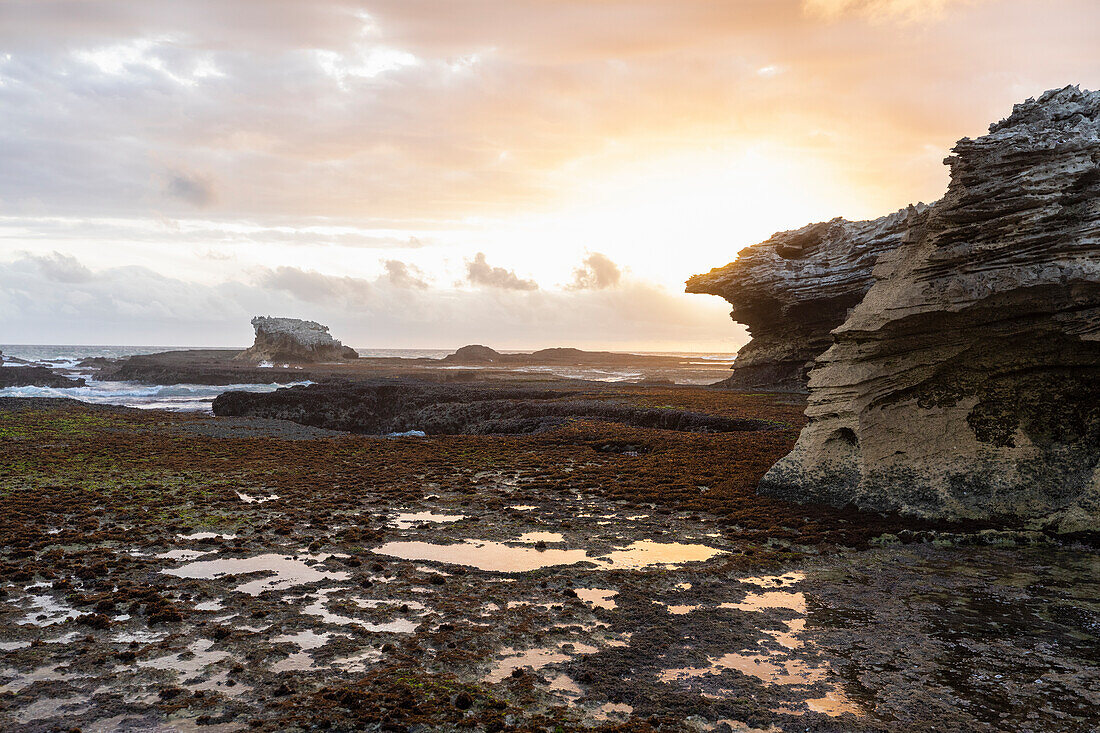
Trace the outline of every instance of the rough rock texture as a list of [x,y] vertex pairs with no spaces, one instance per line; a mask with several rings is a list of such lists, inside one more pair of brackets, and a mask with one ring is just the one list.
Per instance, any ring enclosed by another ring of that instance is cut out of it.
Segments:
[[31,386],[57,388],[80,387],[85,385],[85,379],[72,379],[55,373],[46,367],[41,366],[0,367],[0,388]]
[[844,321],[850,309],[861,300],[872,284],[871,271],[878,256],[901,245],[910,227],[923,218],[928,207],[922,204],[874,220],[854,222],[839,218],[776,234],[766,241],[741,250],[734,262],[687,280],[687,292],[723,296],[733,307],[731,318],[746,325],[753,339],[738,352],[733,375],[720,384],[733,388],[805,392],[807,375],[813,361],[833,344],[829,333]]
[[764,420],[719,417],[685,410],[645,408],[597,399],[570,391],[531,387],[479,385],[443,385],[413,380],[377,380],[358,382],[338,381],[276,390],[270,393],[228,392],[218,396],[212,405],[215,416],[256,417],[288,420],[310,426],[368,434],[387,434],[418,430],[432,435],[459,434],[530,434],[558,427],[577,419],[589,419],[662,429],[698,432],[728,432],[775,429],[775,424]]
[[1100,513],[1100,94],[1068,87],[1016,106],[1010,118],[991,126],[988,136],[961,140],[947,160],[952,179],[946,196],[910,229],[907,243],[878,259],[873,287],[833,335],[835,342],[810,374],[809,422],[792,452],[769,471],[760,487],[766,495],[941,517],[999,517],[1044,524],[1066,532],[1095,530]]
[[237,356],[239,360],[259,362],[264,361],[279,362],[311,362],[356,359],[358,355],[353,348],[344,346],[330,335],[328,327],[313,321],[306,321],[298,319],[257,316],[251,322],[255,330],[255,344]]

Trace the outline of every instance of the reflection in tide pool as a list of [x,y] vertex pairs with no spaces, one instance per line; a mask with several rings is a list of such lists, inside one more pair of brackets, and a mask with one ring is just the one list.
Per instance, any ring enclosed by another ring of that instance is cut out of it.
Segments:
[[407,560],[432,561],[468,566],[491,572],[524,572],[542,568],[587,562],[602,570],[636,570],[659,566],[671,566],[707,560],[723,552],[705,545],[685,543],[661,543],[648,540],[639,541],[601,556],[589,556],[587,550],[549,549],[519,547],[499,542],[479,540],[466,540],[460,543],[444,545],[417,541],[389,542],[377,548],[373,552]]
[[[284,590],[292,586],[327,580],[346,580],[349,576],[347,572],[320,570],[292,557],[275,554],[264,554],[248,558],[222,558],[190,563],[181,567],[162,570],[163,573],[185,578],[211,579],[224,575],[242,575],[262,572],[267,576],[236,587],[234,591],[254,595],[271,590]],[[307,556],[316,561],[324,560],[327,555]]]
[[[822,683],[830,687],[823,697],[804,700],[809,710],[831,716],[864,714],[845,694],[837,677],[826,663],[816,664],[804,659],[790,656],[788,652],[806,647],[802,635],[806,628],[807,605],[804,593],[788,590],[770,590],[774,588],[790,588],[806,578],[803,573],[790,573],[786,575],[740,578],[740,582],[769,590],[750,591],[741,602],[719,604],[719,608],[758,613],[771,609],[784,609],[799,614],[797,618],[785,620],[786,630],[763,630],[781,649],[769,648],[728,653],[708,659],[709,666],[666,669],[657,674],[659,679],[666,684],[721,674],[727,670],[733,670],[772,685],[804,687]],[[798,714],[798,709],[785,709],[779,712]],[[764,639],[759,642],[763,647],[768,640]],[[682,607],[694,610],[699,607]]]

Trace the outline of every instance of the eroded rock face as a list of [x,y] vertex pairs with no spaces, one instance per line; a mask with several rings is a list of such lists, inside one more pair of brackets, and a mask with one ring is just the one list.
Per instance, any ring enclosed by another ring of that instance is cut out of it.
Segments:
[[752,340],[739,351],[732,376],[722,384],[733,388],[804,392],[811,363],[833,343],[829,332],[843,323],[850,309],[858,303],[872,285],[871,271],[878,256],[899,246],[913,225],[924,217],[928,207],[922,204],[875,220],[854,222],[840,218],[776,234],[766,241],[741,250],[736,261],[687,280],[687,292],[722,296],[733,305],[732,318],[748,327]]
[[316,322],[298,319],[257,316],[251,322],[255,330],[255,341],[253,346],[239,354],[236,359],[246,361],[297,362],[312,362],[354,359],[359,357],[354,349],[343,345],[329,334],[329,328]]
[[991,126],[987,136],[959,141],[948,161],[952,177],[947,195],[909,228],[907,243],[879,257],[873,286],[833,335],[835,341],[810,373],[809,422],[792,453],[775,465],[762,481],[761,492],[771,496],[940,517],[1002,517],[1053,526],[1062,531],[1095,531],[1100,515],[1100,129],[1100,94],[1068,87],[1016,106],[1010,118]]

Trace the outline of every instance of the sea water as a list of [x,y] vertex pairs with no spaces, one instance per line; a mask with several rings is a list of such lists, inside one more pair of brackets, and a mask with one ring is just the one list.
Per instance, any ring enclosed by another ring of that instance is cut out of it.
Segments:
[[186,347],[126,346],[112,345],[94,346],[0,345],[4,358],[3,367],[21,366],[26,362],[49,367],[59,373],[72,378],[85,378],[85,387],[56,388],[27,386],[0,389],[0,397],[65,397],[88,403],[124,406],[145,409],[159,409],[183,412],[210,412],[214,398],[227,391],[269,392],[282,387],[309,383],[304,381],[264,384],[199,385],[191,384],[151,385],[122,381],[100,381],[92,378],[93,370],[77,366],[84,359],[94,357],[116,358],[174,350]]

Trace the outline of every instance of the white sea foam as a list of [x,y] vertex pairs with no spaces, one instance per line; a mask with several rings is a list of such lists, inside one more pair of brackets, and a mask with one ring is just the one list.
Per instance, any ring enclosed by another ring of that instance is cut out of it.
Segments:
[[303,381],[286,384],[236,384],[215,386],[186,384],[162,385],[144,385],[132,382],[95,381],[90,379],[85,387],[61,388],[25,386],[0,389],[0,397],[63,397],[94,404],[116,405],[147,409],[160,409],[174,411],[210,411],[214,398],[226,391],[270,392],[282,387],[311,384]]

